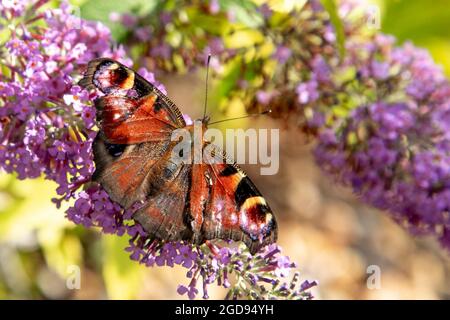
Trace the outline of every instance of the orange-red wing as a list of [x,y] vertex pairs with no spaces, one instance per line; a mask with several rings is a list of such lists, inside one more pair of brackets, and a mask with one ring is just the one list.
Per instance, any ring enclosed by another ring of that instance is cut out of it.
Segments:
[[90,61],[86,72],[79,84],[88,89],[97,89],[106,94],[95,101],[95,105],[98,111],[97,118],[108,142],[118,144],[134,144],[149,141],[156,141],[170,138],[171,133],[174,129],[183,127],[186,125],[181,113],[171,100],[158,89],[132,70],[120,63],[111,59],[101,58]]
[[175,128],[171,123],[168,115],[163,115],[164,110],[155,108],[155,102],[158,98],[155,94],[150,94],[139,99],[134,99],[127,97],[123,97],[110,95],[99,98],[95,102],[98,111],[98,118],[102,129],[108,142],[119,144],[133,144],[151,141],[169,140],[172,132]]
[[[277,237],[277,224],[274,216],[266,201],[253,183],[235,163],[228,161],[226,155],[216,147],[213,157],[204,157],[205,164],[201,165],[197,164],[193,167],[202,166],[203,173],[207,186],[201,189],[194,187],[191,191],[191,198],[206,198],[201,216],[202,223],[201,232],[204,239],[230,239],[242,241],[247,245],[252,253],[267,244],[275,242]],[[191,214],[194,221],[199,220],[200,210],[191,205]]]

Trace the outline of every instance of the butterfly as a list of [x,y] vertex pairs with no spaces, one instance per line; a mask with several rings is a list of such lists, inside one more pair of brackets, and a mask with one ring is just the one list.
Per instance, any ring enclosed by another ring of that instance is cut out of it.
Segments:
[[[199,163],[189,163],[172,160],[177,141],[171,139],[174,130],[185,129],[192,133],[193,125],[187,125],[179,109],[168,97],[137,73],[117,61],[107,58],[98,58],[89,62],[83,78],[79,81],[79,85],[89,90],[98,90],[104,94],[94,100],[99,130],[93,143],[94,162],[96,167],[92,180],[99,183],[114,201],[127,210],[137,201],[143,204],[132,216],[152,238],[168,241],[184,240],[196,244],[201,244],[207,240],[218,239],[241,241],[247,245],[251,253],[255,253],[262,247],[277,240],[277,223],[272,211],[264,198],[250,179],[235,162],[230,162],[225,153],[202,137],[200,143],[201,148],[210,148],[212,157],[203,157]],[[208,118],[199,120],[206,130]]]

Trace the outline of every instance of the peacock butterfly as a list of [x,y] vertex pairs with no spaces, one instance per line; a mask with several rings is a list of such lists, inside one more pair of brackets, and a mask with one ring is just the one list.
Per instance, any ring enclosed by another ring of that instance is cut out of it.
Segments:
[[[103,95],[95,99],[94,104],[97,111],[97,121],[100,129],[93,143],[94,160],[96,168],[92,179],[102,185],[112,199],[126,209],[138,201],[144,204],[132,216],[152,237],[168,241],[184,240],[198,244],[210,239],[230,239],[244,242],[253,254],[262,246],[275,242],[277,237],[277,223],[269,206],[256,187],[236,163],[228,161],[225,153],[202,137],[200,143],[202,148],[212,147],[213,159],[204,156],[201,162],[189,163],[174,161],[172,156],[178,142],[171,139],[173,131],[182,128],[192,132],[194,125],[187,125],[180,111],[168,97],[137,73],[120,63],[109,58],[100,58],[89,61],[86,73],[79,83],[83,87],[89,90],[99,89]],[[208,118],[200,119],[203,128],[207,128]]]

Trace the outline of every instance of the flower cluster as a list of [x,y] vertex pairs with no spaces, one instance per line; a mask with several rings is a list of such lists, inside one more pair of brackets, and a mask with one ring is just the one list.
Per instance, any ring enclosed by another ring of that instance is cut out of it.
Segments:
[[[180,265],[188,269],[187,276],[192,279],[188,286],[180,286],[178,292],[192,298],[196,296],[199,277],[203,278],[203,297],[207,298],[207,286],[215,282],[230,289],[229,298],[245,297],[252,298],[312,298],[308,290],[315,282],[306,282],[297,287],[297,276],[289,283],[281,283],[279,277],[287,277],[287,271],[295,267],[287,257],[281,256],[278,247],[271,246],[253,257],[245,247],[218,247],[211,243],[199,247],[184,243],[166,243],[149,238],[140,225],[133,221],[132,216],[135,208],[124,211],[101,187],[90,182],[94,167],[92,156],[92,142],[95,136],[95,110],[90,101],[95,98],[96,93],[90,94],[75,84],[85,68],[88,61],[97,57],[106,56],[131,65],[122,47],[113,46],[109,30],[100,23],[86,21],[71,14],[71,7],[65,3],[55,9],[49,9],[47,0],[32,1],[16,1],[12,7],[3,1],[0,7],[0,30],[8,33],[6,43],[0,48],[0,63],[3,72],[0,76],[0,167],[8,173],[16,173],[19,179],[34,178],[42,175],[58,184],[57,192],[60,198],[52,200],[59,206],[62,201],[74,200],[75,204],[66,211],[67,218],[76,223],[88,227],[98,227],[105,233],[130,236],[130,245],[127,249],[131,258],[149,266]],[[165,93],[165,88],[155,80],[154,74],[140,68],[139,73]],[[236,276],[236,283],[232,285],[228,275]],[[260,283],[268,283],[272,286],[268,289]]]
[[[126,249],[130,254],[130,258],[149,267],[158,266],[167,266],[172,267],[179,265],[187,269],[186,276],[191,279],[188,285],[179,285],[177,292],[182,295],[186,294],[191,299],[195,298],[199,292],[198,286],[201,282],[202,294],[203,299],[208,299],[208,286],[215,283],[228,289],[227,299],[247,298],[254,299],[311,299],[313,295],[307,290],[316,285],[315,281],[305,281],[299,284],[299,276],[296,272],[291,280],[281,281],[287,278],[296,265],[290,261],[288,257],[280,255],[281,249],[275,244],[266,247],[253,256],[243,244],[238,246],[232,242],[224,243],[218,243],[208,242],[200,246],[190,244],[182,242],[164,242],[153,239],[145,232],[141,226],[132,220],[132,215],[140,206],[136,205],[124,212],[116,203],[112,202],[106,192],[97,185],[92,185],[84,191],[80,192],[74,206],[67,211],[67,217],[76,223],[87,227],[94,226],[100,227],[102,232],[120,235],[126,234],[130,236],[129,245]],[[235,281],[229,281],[232,276]]]
[[[295,89],[287,88],[272,93],[272,98],[267,102],[273,110],[272,114],[282,116],[295,115],[296,124],[303,130],[317,137],[315,155],[318,165],[338,182],[350,187],[368,204],[387,211],[395,220],[416,235],[434,235],[446,249],[450,249],[449,237],[450,233],[450,174],[448,165],[450,160],[448,125],[450,101],[450,85],[440,68],[433,61],[427,51],[407,43],[402,46],[396,46],[394,37],[375,32],[368,27],[368,17],[357,1],[343,1],[339,9],[345,34],[345,56],[340,56],[336,42],[337,35],[334,29],[322,36],[322,43],[329,41],[328,50],[326,45],[314,51],[303,70],[307,70],[305,78],[295,85]],[[319,5],[310,7],[315,12],[324,12]],[[323,21],[324,28],[329,25]]]
[[311,129],[314,122],[318,127],[321,123],[321,119],[309,119],[312,113],[311,106],[319,97],[319,92],[327,89],[329,68],[327,62],[336,64],[339,60],[336,36],[328,15],[317,0],[306,1],[301,8],[296,8],[294,13],[288,12],[274,11],[266,4],[258,6],[252,1],[243,1],[239,7],[227,2],[209,1],[177,1],[178,5],[169,4],[157,6],[146,15],[114,14],[110,17],[114,21],[121,21],[126,28],[129,35],[124,42],[138,52],[143,64],[158,72],[182,72],[204,65],[206,57],[211,54],[211,66],[218,79],[218,96],[220,105],[225,107],[235,98],[242,99],[249,111],[263,111],[270,105],[273,117],[289,118],[286,112],[297,114],[300,109],[303,116],[295,118],[299,121],[306,121],[304,129]]
[[224,61],[236,56],[236,50],[226,48],[221,36],[223,32],[230,32],[230,26],[222,23],[233,19],[231,11],[224,9],[217,0],[205,1],[194,0],[190,1],[178,1],[174,3],[162,3],[154,7],[150,14],[139,15],[128,12],[121,14],[112,11],[109,17],[111,22],[121,24],[126,30],[127,36],[124,42],[135,50],[137,59],[141,59],[142,64],[152,70],[160,70],[168,72],[184,72],[204,64],[208,55],[212,55],[211,65],[216,71],[219,67],[219,60]]
[[[2,3],[1,11],[3,19],[2,24],[10,27],[2,32],[9,32],[9,40],[2,45],[0,61],[4,72],[0,76],[0,117],[1,121],[0,142],[0,166],[7,172],[16,172],[19,179],[34,178],[42,174],[59,184],[58,194],[68,197],[71,189],[90,178],[93,170],[90,141],[95,133],[92,129],[94,125],[95,111],[88,102],[90,97],[78,87],[74,85],[74,76],[80,73],[83,67],[90,59],[101,56],[110,56],[120,59],[123,55],[122,48],[111,52],[109,30],[99,23],[85,21],[70,14],[70,7],[64,3],[60,8],[52,10],[39,10],[47,1],[37,1],[30,5],[28,1],[18,2],[22,5],[14,5],[14,11]],[[43,27],[37,22],[44,22],[47,27]]]
[[[393,39],[379,34],[371,44],[359,49],[359,56],[349,57],[348,64],[357,68],[359,84],[365,88],[365,101],[351,110],[348,116],[320,132],[315,152],[316,160],[323,169],[342,183],[349,186],[369,204],[388,211],[394,219],[416,234],[428,234],[435,235],[446,249],[450,249],[450,218],[448,214],[450,207],[450,138],[449,134],[450,100],[450,84],[445,78],[442,72],[434,63],[428,53],[409,44],[395,48]],[[366,57],[362,59],[360,53],[365,53]]]

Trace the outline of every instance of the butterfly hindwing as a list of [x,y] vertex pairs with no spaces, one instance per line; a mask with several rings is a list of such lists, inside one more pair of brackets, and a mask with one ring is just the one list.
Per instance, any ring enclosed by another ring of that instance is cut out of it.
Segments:
[[146,195],[144,207],[137,211],[133,216],[151,236],[169,241],[182,240],[193,241],[193,232],[187,213],[189,211],[190,197],[189,190],[193,188],[191,177],[192,165],[184,163],[173,157],[172,151],[177,142],[172,142],[165,152],[155,164],[153,168],[147,177],[149,186]]
[[136,212],[132,217],[153,237],[169,241],[185,240],[192,242],[193,236],[193,232],[188,221],[185,219],[187,210],[189,209],[189,190],[191,186],[190,180],[191,170],[190,166],[181,166],[174,171],[175,178],[167,181],[161,185],[161,189],[155,189],[147,194],[147,196],[144,207]]
[[205,144],[208,146],[213,146],[213,156],[204,156],[204,161],[206,164],[204,174],[209,186],[208,194],[208,198],[205,204],[203,217],[202,234],[205,239],[230,239],[246,243],[252,253],[256,252],[260,248],[265,245],[276,241],[277,235],[277,224],[274,216],[264,197],[261,194],[253,183],[241,169],[238,165],[229,159],[224,152],[210,144]]

